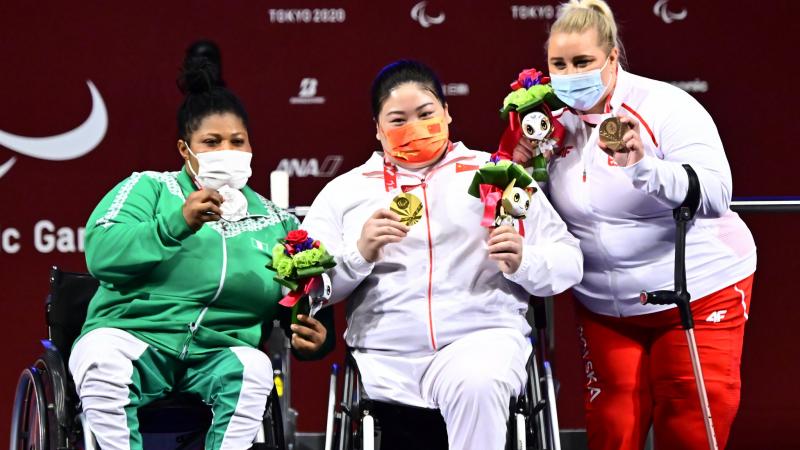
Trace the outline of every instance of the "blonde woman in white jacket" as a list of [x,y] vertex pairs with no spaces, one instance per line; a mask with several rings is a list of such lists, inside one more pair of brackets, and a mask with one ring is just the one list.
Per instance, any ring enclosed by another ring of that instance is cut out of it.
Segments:
[[[440,410],[446,424],[450,449],[503,449],[510,397],[520,393],[526,380],[525,367],[531,349],[525,312],[530,294],[544,296],[560,293],[581,280],[582,258],[578,244],[542,194],[534,194],[524,226],[525,237],[508,225],[488,230],[480,225],[484,203],[466,193],[475,171],[489,160],[490,155],[449,141],[448,125],[451,120],[441,85],[432,70],[417,61],[398,61],[384,68],[373,83],[372,96],[377,138],[382,146],[364,164],[333,180],[319,193],[303,223],[303,228],[326,244],[339,263],[332,272],[333,301],[347,300],[347,330],[344,336],[357,361],[367,395],[372,399]],[[400,193],[409,194],[417,216],[409,222],[388,208]]]
[[[689,177],[682,164],[690,164],[700,180],[701,201],[696,218],[689,227],[686,250],[686,273],[695,321],[695,332],[719,448],[724,448],[739,403],[741,350],[756,262],[756,251],[752,236],[743,221],[729,209],[732,187],[730,169],[714,122],[700,104],[684,91],[665,83],[634,75],[622,69],[616,26],[611,10],[603,0],[575,0],[563,5],[548,42],[548,65],[554,91],[568,106],[558,117],[568,132],[563,152],[550,160],[549,199],[579,241],[585,258],[584,279],[574,290],[578,301],[579,329],[586,374],[587,429],[590,449],[641,449],[650,425],[654,424],[656,447],[671,449],[709,448],[686,342],[676,307],[640,305],[639,291],[673,289],[674,236],[675,227],[671,212],[686,199]],[[623,137],[624,147],[615,152],[598,141],[598,123],[617,115],[628,130]],[[529,161],[531,152],[524,141],[515,149],[515,161]]]

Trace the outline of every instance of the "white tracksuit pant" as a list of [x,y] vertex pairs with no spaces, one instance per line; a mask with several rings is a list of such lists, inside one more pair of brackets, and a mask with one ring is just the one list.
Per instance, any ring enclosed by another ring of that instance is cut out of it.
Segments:
[[451,450],[501,450],[505,445],[510,398],[522,392],[527,379],[526,364],[531,352],[531,343],[516,329],[488,329],[471,333],[440,349],[435,354],[415,357],[386,355],[379,353],[354,351],[353,355],[357,362],[366,393],[371,399],[420,407],[439,408],[447,426],[448,441]]
[[171,391],[194,393],[211,406],[214,418],[206,437],[205,449],[213,450],[242,450],[250,447],[262,422],[267,400],[273,385],[271,363],[267,355],[257,349],[246,347],[223,348],[202,361],[189,363],[166,355],[125,331],[112,328],[98,328],[81,337],[74,347],[68,362],[82,406],[90,427],[102,450],[142,449],[142,442],[138,427],[137,409]]

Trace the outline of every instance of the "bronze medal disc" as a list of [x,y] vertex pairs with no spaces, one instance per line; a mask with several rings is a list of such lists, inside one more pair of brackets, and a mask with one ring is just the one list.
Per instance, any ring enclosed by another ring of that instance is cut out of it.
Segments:
[[624,146],[623,139],[622,141],[625,129],[617,116],[611,117],[605,120],[600,124],[599,133],[600,141],[604,143],[610,150],[617,151],[621,150]]
[[403,193],[396,196],[391,202],[390,209],[401,217],[401,222],[408,226],[412,226],[420,221],[422,217],[423,208],[421,200],[413,194],[407,193]]

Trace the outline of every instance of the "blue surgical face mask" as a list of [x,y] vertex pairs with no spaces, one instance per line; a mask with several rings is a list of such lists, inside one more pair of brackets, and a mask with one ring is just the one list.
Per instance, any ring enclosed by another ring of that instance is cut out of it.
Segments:
[[608,57],[602,68],[584,72],[567,75],[550,74],[551,84],[557,97],[572,108],[581,111],[587,111],[596,105],[601,99],[606,90],[607,86],[603,84],[601,73],[609,63]]

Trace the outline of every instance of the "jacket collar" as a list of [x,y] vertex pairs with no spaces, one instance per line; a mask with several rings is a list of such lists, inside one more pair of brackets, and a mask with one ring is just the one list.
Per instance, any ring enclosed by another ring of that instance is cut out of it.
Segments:
[[619,65],[618,66],[617,77],[615,87],[609,102],[610,111],[605,112],[618,112],[624,102],[625,99],[629,97],[629,93],[631,88],[632,75],[626,71]]

